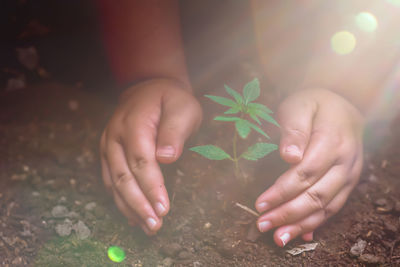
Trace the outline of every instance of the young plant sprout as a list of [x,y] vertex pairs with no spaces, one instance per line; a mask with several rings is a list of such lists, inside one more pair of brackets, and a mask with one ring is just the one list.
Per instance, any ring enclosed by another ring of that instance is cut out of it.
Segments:
[[234,116],[218,116],[213,119],[217,121],[232,122],[235,124],[235,130],[232,142],[232,156],[222,149],[214,145],[205,145],[193,147],[189,149],[211,160],[221,160],[228,159],[234,162],[235,168],[235,173],[237,177],[242,177],[243,182],[247,182],[244,176],[240,175],[240,170],[238,161],[242,158],[248,160],[255,161],[264,157],[279,147],[276,144],[261,142],[255,144],[247,148],[248,149],[239,154],[237,148],[238,136],[243,139],[247,138],[252,130],[256,131],[267,139],[271,139],[260,127],[262,124],[262,120],[273,124],[279,127],[279,125],[271,115],[273,112],[263,104],[253,102],[260,96],[260,88],[258,79],[256,78],[244,86],[243,91],[243,96],[225,84],[226,91],[233,99],[218,96],[206,95],[205,96],[217,103],[230,108],[224,114],[229,115],[238,114]]

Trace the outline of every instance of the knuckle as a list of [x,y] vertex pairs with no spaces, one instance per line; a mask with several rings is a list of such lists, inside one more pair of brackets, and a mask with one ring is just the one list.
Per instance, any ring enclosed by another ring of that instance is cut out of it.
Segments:
[[120,190],[126,187],[126,185],[133,181],[133,177],[132,176],[125,172],[119,172],[121,173],[117,173],[114,179],[115,187]]
[[311,205],[317,209],[321,210],[325,210],[325,200],[324,202],[323,196],[319,191],[315,190],[308,190],[307,192],[306,190],[306,195]]
[[312,185],[314,179],[313,179],[316,175],[316,170],[313,169],[309,167],[301,167],[296,170],[296,173],[300,183],[304,184],[305,183],[306,183],[308,187]]
[[142,170],[148,165],[150,160],[142,156],[138,156],[134,158],[130,164],[131,169],[133,172]]

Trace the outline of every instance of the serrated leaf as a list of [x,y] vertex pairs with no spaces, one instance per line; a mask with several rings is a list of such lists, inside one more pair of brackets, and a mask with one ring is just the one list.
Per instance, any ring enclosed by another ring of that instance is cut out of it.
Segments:
[[243,102],[243,97],[237,92],[231,88],[227,85],[226,84],[224,85],[226,92],[227,90],[227,93],[233,97],[238,104],[242,104]]
[[261,110],[267,113],[273,113],[273,111],[271,110],[266,106],[262,104],[258,103],[250,103],[246,106],[248,106],[248,109],[256,110],[258,110],[256,109]]
[[247,121],[248,125],[253,129],[262,135],[269,139],[271,138],[260,128],[256,125],[252,123]]
[[235,127],[238,133],[241,138],[247,138],[247,137],[251,131],[251,129],[246,120],[241,119],[235,122]]
[[231,159],[231,156],[225,152],[225,151],[218,147],[213,145],[205,145],[201,146],[198,146],[188,149],[199,154],[211,160],[216,160]]
[[256,100],[259,96],[260,94],[260,90],[259,81],[256,77],[254,80],[250,82],[245,85],[243,91],[244,101],[245,105],[246,105],[252,101]]
[[237,106],[237,102],[236,104],[233,100],[223,97],[210,95],[206,95],[204,96],[214,101],[215,102],[226,106],[233,107]]
[[256,143],[256,144],[248,148],[249,149],[240,156],[248,160],[252,160],[255,161],[259,159],[264,157],[273,151],[277,150],[278,148],[279,147],[275,144],[265,143]]
[[267,121],[277,126],[278,127],[280,127],[280,125],[276,122],[274,118],[267,113],[263,111],[259,110],[257,110],[256,112],[256,116],[257,114],[258,116],[266,121]]
[[258,115],[253,114],[249,114],[252,119],[256,121],[260,126],[261,124],[261,123],[257,116]]
[[219,121],[237,121],[241,120],[240,118],[236,117],[232,117],[220,116],[216,116],[214,119],[214,120]]
[[237,107],[233,107],[228,110],[223,113],[225,114],[235,114],[239,112],[241,110]]

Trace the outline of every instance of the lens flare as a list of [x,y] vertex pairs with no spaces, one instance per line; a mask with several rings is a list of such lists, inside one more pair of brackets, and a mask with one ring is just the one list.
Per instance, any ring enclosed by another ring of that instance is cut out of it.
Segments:
[[122,262],[125,258],[125,253],[123,249],[117,246],[112,246],[108,248],[108,257],[109,257],[111,261],[119,263],[120,262]]
[[354,49],[356,45],[356,40],[355,36],[351,33],[347,31],[341,31],[334,34],[331,39],[331,46],[334,52],[335,52],[340,55],[345,55],[351,53]]
[[359,28],[363,31],[368,32],[373,32],[376,30],[378,26],[378,22],[375,16],[372,14],[368,12],[360,12],[356,17],[356,23]]

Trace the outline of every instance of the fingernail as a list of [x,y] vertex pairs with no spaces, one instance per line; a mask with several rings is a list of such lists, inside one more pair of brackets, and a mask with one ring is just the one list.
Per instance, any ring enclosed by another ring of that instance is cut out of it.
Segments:
[[155,227],[157,223],[155,219],[151,218],[148,218],[146,221],[146,222],[148,226],[151,230]]
[[257,211],[259,212],[263,212],[267,210],[269,205],[268,204],[267,202],[261,202],[257,204],[256,207]]
[[258,227],[260,231],[261,232],[265,232],[272,228],[272,223],[269,221],[263,221],[258,223]]
[[302,155],[302,154],[299,148],[295,145],[289,145],[288,148],[287,146],[285,151],[290,154],[292,155],[301,157]]
[[286,233],[282,234],[279,238],[282,242],[284,247],[290,240],[290,235],[289,233]]
[[165,206],[162,203],[158,202],[155,204],[155,208],[158,215],[160,216],[164,215],[164,214],[166,210]]
[[175,155],[175,151],[174,147],[170,146],[163,146],[165,147],[161,147],[157,149],[157,156],[162,157],[168,157],[166,158],[174,157]]

